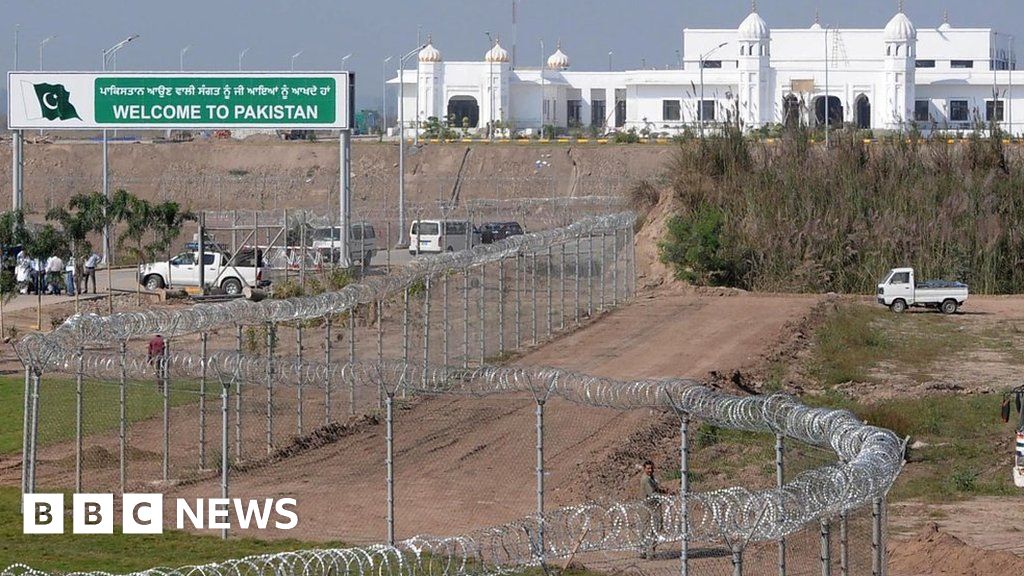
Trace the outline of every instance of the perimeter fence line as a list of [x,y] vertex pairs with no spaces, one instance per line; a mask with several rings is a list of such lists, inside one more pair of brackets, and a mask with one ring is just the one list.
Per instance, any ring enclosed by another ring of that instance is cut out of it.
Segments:
[[[891,432],[861,424],[850,412],[809,408],[786,396],[737,398],[687,380],[619,381],[549,368],[497,368],[490,361],[550,338],[625,300],[635,292],[635,268],[632,244],[632,213],[585,219],[562,228],[512,238],[470,250],[420,259],[394,274],[321,295],[259,302],[235,301],[180,309],[74,316],[51,334],[30,334],[15,346],[27,369],[22,491],[35,492],[40,469],[38,456],[41,434],[60,428],[44,418],[71,383],[52,379],[48,390],[41,387],[43,373],[74,375],[75,491],[101,483],[86,477],[84,386],[106,392],[117,410],[118,477],[112,480],[122,493],[131,485],[128,408],[155,401],[163,416],[141,424],[162,424],[159,477],[164,481],[203,480],[220,473],[222,494],[227,495],[232,474],[279,462],[288,436],[301,440],[360,412],[378,410],[385,419],[386,546],[265,556],[245,564],[256,570],[280,566],[286,576],[313,561],[329,575],[343,558],[362,557],[366,563],[345,568],[347,574],[371,570],[400,573],[497,573],[590,552],[636,550],[662,542],[679,542],[682,574],[691,566],[690,544],[713,543],[727,551],[733,574],[742,573],[747,545],[771,543],[778,547],[778,574],[787,574],[786,538],[805,538],[809,524],[820,528],[820,567],[823,574],[837,562],[842,574],[849,574],[848,516],[870,504],[873,512],[870,556],[873,575],[884,571],[884,497],[901,469],[903,446]],[[454,538],[414,538],[395,545],[394,434],[396,398],[525,396],[535,402],[536,468],[536,514],[524,520]],[[545,408],[552,400],[622,410],[658,409],[673,412],[679,421],[681,498],[611,501],[545,511]],[[787,440],[830,449],[832,462],[785,477],[784,450],[776,449],[777,484],[771,489],[726,488],[704,492],[691,491],[689,461],[692,420],[756,434],[772,434],[780,447]],[[127,350],[130,342],[159,332],[173,341],[170,352],[155,360]],[[349,334],[348,360],[332,356],[332,327],[339,318]],[[218,455],[207,432],[207,412],[220,396],[221,443]],[[171,448],[172,406],[179,426],[199,436],[176,455]],[[323,361],[305,355],[305,338],[314,326],[324,333]],[[259,327],[266,344],[255,355],[246,343],[245,328]],[[463,285],[461,315],[449,305],[449,283]],[[396,325],[387,334],[394,343],[385,357],[384,334],[388,307]],[[840,558],[831,555],[833,522],[840,525]],[[294,348],[285,348],[277,335],[287,327],[295,332]],[[462,336],[462,354],[449,354],[449,335]],[[376,358],[364,348],[376,338]],[[46,484],[68,478],[53,472]],[[469,343],[471,335],[479,337],[479,352]],[[356,330],[361,313],[372,318]],[[217,339],[220,332],[233,333],[235,339]]]

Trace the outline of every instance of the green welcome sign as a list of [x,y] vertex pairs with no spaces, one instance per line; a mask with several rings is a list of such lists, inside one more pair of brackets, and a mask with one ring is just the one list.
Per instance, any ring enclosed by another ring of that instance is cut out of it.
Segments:
[[92,73],[12,73],[8,76],[9,100],[9,126],[13,129],[74,129],[131,127],[138,128],[207,128],[222,127],[346,129],[350,127],[351,76],[346,73],[284,73],[262,74],[216,73],[181,74],[135,73],[100,74]]

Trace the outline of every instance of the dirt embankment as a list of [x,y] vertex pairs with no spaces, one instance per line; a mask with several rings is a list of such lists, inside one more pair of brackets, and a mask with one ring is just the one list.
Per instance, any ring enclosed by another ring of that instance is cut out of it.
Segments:
[[[195,209],[251,209],[316,208],[325,206],[332,195],[336,202],[339,154],[336,142],[287,142],[275,140],[203,141],[180,143],[111,143],[109,154],[111,187],[127,189],[146,198],[175,199]],[[461,199],[604,195],[619,194],[637,179],[658,172],[672,147],[658,146],[495,144],[412,146],[406,158],[406,188],[410,203],[448,199],[457,194]],[[102,181],[101,146],[94,142],[25,144],[25,201],[30,210],[39,211],[64,202],[74,193],[100,190]],[[398,145],[356,141],[352,150],[352,180],[355,208],[393,204],[397,196]],[[0,195],[10,196],[10,146],[0,146]]]

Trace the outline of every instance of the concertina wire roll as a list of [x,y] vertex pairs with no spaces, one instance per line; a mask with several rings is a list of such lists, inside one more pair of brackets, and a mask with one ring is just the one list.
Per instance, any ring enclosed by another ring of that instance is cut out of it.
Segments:
[[49,355],[74,350],[79,347],[122,342],[152,334],[161,334],[168,337],[205,332],[226,327],[315,319],[346,312],[361,304],[367,304],[388,298],[422,281],[448,273],[503,260],[533,254],[579,239],[632,227],[635,221],[635,213],[625,212],[617,214],[587,218],[565,227],[512,237],[490,244],[476,246],[471,249],[420,258],[391,274],[347,286],[341,290],[315,295],[257,302],[242,300],[196,305],[186,309],[123,312],[105,316],[93,314],[76,314],[49,334],[29,334],[15,345],[20,358],[27,366],[42,370]]
[[[219,351],[206,357],[177,351],[165,359],[172,374],[194,377],[211,373],[224,382],[264,382],[269,368],[282,385],[327,386],[345,385],[393,391],[399,388],[413,395],[455,395],[480,396],[529,393],[539,400],[554,396],[583,405],[624,409],[665,407],[715,425],[752,432],[775,433],[812,445],[830,448],[838,457],[838,462],[801,473],[780,488],[758,491],[737,487],[686,495],[686,538],[691,541],[770,541],[795,532],[813,520],[833,517],[885,496],[901,470],[903,454],[902,442],[890,431],[863,424],[849,411],[807,407],[786,394],[740,398],[686,379],[656,379],[627,382],[549,368],[495,367],[465,368],[389,362],[329,364],[247,356]],[[343,576],[499,574],[579,552],[637,550],[653,538],[666,543],[684,538],[682,499],[659,496],[656,502],[597,502],[572,506],[459,536],[445,537],[418,536],[390,546],[310,550],[262,555],[179,569],[156,568],[140,573],[149,576],[289,576],[322,574]],[[311,319],[347,311],[359,304],[374,302],[431,276],[531,253],[593,234],[632,226],[634,215],[626,213],[584,220],[561,229],[522,236],[461,252],[420,259],[398,274],[318,296],[259,302],[240,301],[195,306],[187,310],[120,313],[107,317],[79,314],[48,335],[32,334],[16,344],[23,361],[35,371],[77,372],[96,379],[117,380],[123,376],[151,376],[153,367],[145,356],[81,350],[87,344],[120,342],[153,333],[175,336],[231,326]],[[0,572],[0,576],[39,576],[43,573],[18,563]]]

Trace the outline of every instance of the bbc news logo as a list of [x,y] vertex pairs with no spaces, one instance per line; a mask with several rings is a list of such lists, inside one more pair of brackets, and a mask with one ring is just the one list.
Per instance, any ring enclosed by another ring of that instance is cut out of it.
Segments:
[[[255,499],[199,498],[192,500],[178,497],[175,501],[175,528],[179,530],[192,529],[265,529],[291,530],[297,526],[296,500],[292,498],[269,499]],[[72,496],[71,517],[73,534],[113,534],[116,511],[113,494],[95,493],[77,493]],[[126,534],[161,534],[164,530],[164,497],[158,493],[125,493],[121,499],[121,533]],[[61,493],[24,494],[23,505],[23,533],[28,534],[63,534],[65,521],[65,495]]]

